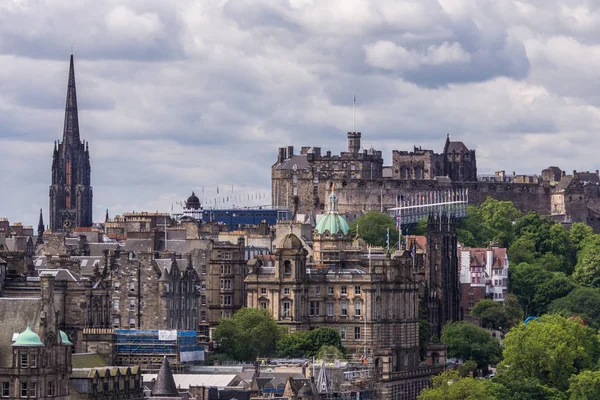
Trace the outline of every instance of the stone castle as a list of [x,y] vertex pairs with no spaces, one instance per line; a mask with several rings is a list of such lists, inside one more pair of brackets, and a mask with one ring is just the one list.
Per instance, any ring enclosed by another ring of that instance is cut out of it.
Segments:
[[488,196],[500,200],[512,201],[522,212],[534,211],[564,223],[584,222],[593,227],[595,232],[600,232],[600,178],[598,172],[574,172],[570,176],[557,167],[550,167],[542,171],[540,175],[522,175],[510,174],[500,171],[490,176],[478,175],[475,150],[468,149],[464,143],[447,138],[441,154],[415,146],[412,152],[393,150],[392,165],[385,166],[381,151],[373,149],[361,149],[361,132],[348,132],[348,151],[333,156],[329,150],[323,153],[320,147],[302,147],[300,153],[296,154],[293,146],[279,149],[277,161],[272,167],[272,206],[288,207],[295,213],[321,213],[325,208],[325,201],[332,185],[338,188],[340,212],[361,212],[373,210],[385,210],[397,206],[399,198],[406,194],[451,189],[468,191],[469,204],[480,205]]

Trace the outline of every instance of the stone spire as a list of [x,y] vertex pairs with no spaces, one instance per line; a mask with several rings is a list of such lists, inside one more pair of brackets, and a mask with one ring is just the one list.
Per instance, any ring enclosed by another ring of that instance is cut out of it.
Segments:
[[37,237],[36,244],[43,244],[43,234],[45,230],[44,225],[43,218],[42,209],[40,209],[40,213],[38,227],[38,232],[37,230],[38,235]]
[[63,135],[63,143],[80,146],[81,145],[78,122],[78,114],[74,67],[73,55],[71,53],[67,93],[65,111],[65,117]]
[[106,209],[105,220],[105,222],[108,222],[109,220],[109,213],[108,209]]
[[153,388],[151,392],[152,397],[180,397],[176,386],[172,371],[166,356],[163,359],[161,366],[157,375],[155,383]]

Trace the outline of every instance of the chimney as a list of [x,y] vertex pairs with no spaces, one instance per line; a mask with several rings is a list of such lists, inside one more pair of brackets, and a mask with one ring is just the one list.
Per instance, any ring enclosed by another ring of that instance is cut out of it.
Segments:
[[281,147],[280,149],[279,147],[278,159],[278,163],[281,164],[284,160],[285,162],[286,156],[286,151],[285,147]]
[[565,177],[566,176],[566,172],[563,170],[561,170],[561,178]]
[[290,158],[291,159],[294,154],[294,150],[293,146],[288,146],[288,158]]

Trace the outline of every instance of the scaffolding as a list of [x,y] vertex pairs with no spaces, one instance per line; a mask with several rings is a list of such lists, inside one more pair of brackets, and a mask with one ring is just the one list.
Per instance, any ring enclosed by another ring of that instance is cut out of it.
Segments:
[[174,370],[178,372],[186,370],[189,366],[198,364],[204,360],[204,346],[199,344],[197,331],[170,331],[148,330],[136,330],[116,329],[116,359],[117,365],[139,365],[147,372],[157,371],[160,367],[162,360],[166,356]]

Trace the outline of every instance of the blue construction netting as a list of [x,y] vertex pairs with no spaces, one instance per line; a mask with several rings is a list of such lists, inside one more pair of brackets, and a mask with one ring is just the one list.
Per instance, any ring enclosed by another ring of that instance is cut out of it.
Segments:
[[198,335],[196,331],[177,331],[176,340],[159,340],[159,330],[134,330],[116,329],[116,336],[117,353],[126,354],[178,354],[183,352],[204,351],[204,346],[198,345]]

